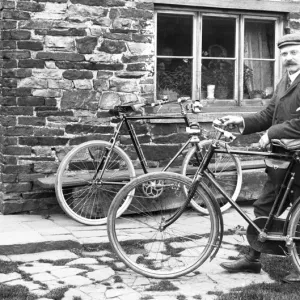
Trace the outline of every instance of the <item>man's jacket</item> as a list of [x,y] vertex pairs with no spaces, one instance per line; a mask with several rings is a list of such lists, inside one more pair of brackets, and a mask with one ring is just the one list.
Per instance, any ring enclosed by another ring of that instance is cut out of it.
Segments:
[[269,105],[261,111],[255,114],[244,117],[245,126],[243,134],[248,134],[268,130],[268,135],[269,139],[280,139],[284,138],[291,139],[300,139],[300,75],[295,79],[291,86],[287,89],[288,74],[286,72],[278,85]]
[[[291,86],[287,89],[288,74],[286,73],[278,84],[275,92],[268,106],[258,113],[244,117],[244,121],[245,125],[243,134],[248,134],[268,130],[268,135],[269,139],[300,139],[300,75],[295,79]],[[299,187],[300,187],[300,164],[297,164],[294,169],[296,174],[294,184],[299,186],[297,192],[295,192],[295,197],[298,197],[300,193]],[[273,149],[273,151],[278,152],[278,149]]]

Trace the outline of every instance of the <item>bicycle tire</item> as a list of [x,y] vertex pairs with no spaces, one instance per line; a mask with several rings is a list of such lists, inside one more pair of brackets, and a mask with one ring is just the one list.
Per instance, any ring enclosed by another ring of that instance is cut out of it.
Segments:
[[[240,162],[239,158],[235,155],[228,153],[214,153],[214,154],[209,165],[209,168],[214,177],[221,186],[227,193],[233,201],[236,201],[240,192],[242,184],[242,171]],[[182,174],[185,176],[189,176],[189,167],[193,166],[195,171],[199,165],[199,164],[195,158],[195,154],[197,154],[197,149],[194,145],[188,152],[185,157],[182,164]],[[207,178],[203,178],[204,182],[212,191],[219,204],[222,213],[229,209],[231,205],[217,189],[213,185]],[[202,158],[206,150],[212,142],[212,140],[204,140],[198,143],[199,148],[202,149]],[[191,204],[195,209],[204,214],[207,214],[207,210],[201,206],[201,202],[199,202],[192,200]],[[229,147],[223,142],[219,140],[219,144],[221,148]],[[201,160],[200,156],[197,157]]]
[[[300,237],[300,206],[298,205],[297,207],[292,214],[292,215],[289,222],[287,233],[289,237]],[[299,273],[300,271],[300,241],[292,243],[294,244],[290,247],[288,247],[291,257],[292,255],[292,260],[294,264],[298,271]]]
[[[183,204],[185,197],[182,187],[190,188],[193,180],[180,174],[168,172],[156,172],[137,177],[121,189],[116,196],[109,210],[107,227],[110,244],[121,260],[134,271],[147,277],[162,279],[169,279],[184,275],[193,271],[206,261],[216,246],[219,233],[219,218],[212,198],[203,183],[199,185],[196,192],[196,197],[203,197],[203,202],[207,204],[208,215],[201,215],[193,209],[187,206],[181,216],[172,224],[163,231],[162,222],[173,215]],[[135,191],[130,205],[124,213],[117,218],[118,208],[133,189]]]
[[[68,216],[81,223],[88,225],[101,225],[107,223],[107,215],[108,209],[114,197],[123,185],[135,177],[135,171],[132,162],[126,153],[118,146],[114,146],[108,163],[101,179],[93,177],[106,149],[111,147],[111,143],[104,141],[88,141],[73,148],[64,158],[61,162],[58,169],[55,182],[55,190],[59,205]],[[120,214],[130,203],[130,198],[129,196],[120,208]]]

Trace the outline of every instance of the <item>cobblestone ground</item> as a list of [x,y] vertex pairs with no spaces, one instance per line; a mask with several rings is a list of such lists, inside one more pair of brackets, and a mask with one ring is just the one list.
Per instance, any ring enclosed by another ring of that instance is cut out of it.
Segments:
[[[144,300],[148,299],[165,300],[176,299],[180,300],[203,299],[216,299],[218,293],[227,292],[232,288],[244,286],[251,283],[272,282],[268,275],[263,270],[261,274],[228,274],[218,265],[229,256],[237,256],[236,244],[245,244],[244,238],[237,236],[226,236],[222,246],[215,259],[202,265],[197,271],[169,282],[146,278],[131,271],[113,254],[109,247],[105,247],[101,250],[92,248],[84,250],[61,250],[19,255],[0,256],[1,261],[17,262],[17,269],[7,274],[0,274],[0,280],[2,284],[13,286],[20,285],[27,287],[30,293],[37,296],[39,300],[53,299],[74,300]],[[168,290],[160,291],[158,287],[163,285]],[[60,299],[54,292],[62,294]]]

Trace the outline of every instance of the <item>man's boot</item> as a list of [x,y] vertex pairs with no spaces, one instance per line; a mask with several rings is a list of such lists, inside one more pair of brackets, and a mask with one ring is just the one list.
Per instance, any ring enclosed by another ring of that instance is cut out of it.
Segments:
[[300,273],[293,272],[283,278],[282,281],[286,283],[296,283],[300,282]]
[[254,249],[250,248],[250,250],[248,254],[241,258],[235,261],[223,263],[219,265],[228,271],[228,272],[232,273],[243,272],[256,273],[260,273],[261,269],[261,264],[259,260],[260,256],[260,252],[254,250]]

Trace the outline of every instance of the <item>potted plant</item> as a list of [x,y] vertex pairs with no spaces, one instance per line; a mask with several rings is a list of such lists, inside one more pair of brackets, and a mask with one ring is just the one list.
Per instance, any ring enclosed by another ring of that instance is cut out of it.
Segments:
[[215,86],[215,95],[217,99],[227,99],[229,95],[233,88],[233,69],[230,63],[224,60],[212,60],[209,65],[209,67],[207,71],[207,78],[208,84],[216,85]]
[[253,81],[253,70],[251,68],[244,64],[244,93],[249,95],[250,98],[250,93],[252,92],[254,88],[252,87],[254,86]]
[[253,99],[263,99],[264,97],[264,91],[262,90],[252,90],[250,93],[250,98]]
[[191,62],[183,60],[182,64],[178,65],[174,70],[158,70],[157,74],[158,88],[159,94],[163,94],[167,90],[169,94],[172,93],[175,98],[172,100],[176,100],[178,96],[187,95],[191,96],[191,85],[192,81],[191,72]]

